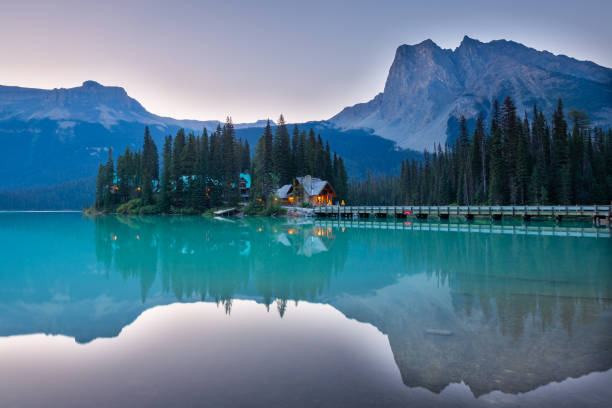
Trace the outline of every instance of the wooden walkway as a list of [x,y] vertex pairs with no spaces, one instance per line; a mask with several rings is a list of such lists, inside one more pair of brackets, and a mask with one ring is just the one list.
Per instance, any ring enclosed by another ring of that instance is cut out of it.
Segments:
[[463,217],[467,219],[472,219],[476,217],[488,217],[494,220],[500,220],[504,217],[517,217],[527,220],[534,218],[553,218],[559,221],[566,217],[579,217],[590,218],[595,222],[609,225],[609,221],[611,217],[612,206],[484,206],[345,206],[334,205],[330,206],[318,206],[314,207],[315,216],[320,217],[355,218],[387,218],[391,217],[400,218],[415,217],[419,219],[425,219],[432,216],[444,219],[451,217]]
[[216,211],[214,213],[215,216],[229,216],[233,215],[237,212],[237,208],[233,207],[232,208],[224,209]]
[[601,238],[611,238],[610,229],[590,227],[565,227],[557,225],[545,225],[539,226],[526,224],[522,225],[505,225],[498,223],[464,223],[417,221],[400,221],[392,219],[379,221],[362,219],[317,219],[314,225],[323,228],[348,229],[352,228],[363,229],[375,229],[396,230],[450,232],[475,232],[493,234],[532,235]]

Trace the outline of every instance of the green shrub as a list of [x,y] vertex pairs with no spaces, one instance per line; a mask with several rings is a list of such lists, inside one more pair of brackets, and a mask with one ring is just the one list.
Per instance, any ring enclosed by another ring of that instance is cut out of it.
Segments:
[[254,216],[261,215],[261,214],[265,209],[265,204],[256,200],[254,200],[249,203],[245,208],[244,206],[243,212],[245,215]]
[[247,205],[244,209],[244,214],[252,216],[278,216],[286,214],[286,209],[282,208],[282,204],[280,200],[276,200],[272,199],[266,203],[257,201],[253,201]]
[[119,214],[138,214],[139,210],[141,206],[141,199],[137,198],[129,201],[119,206],[116,211]]

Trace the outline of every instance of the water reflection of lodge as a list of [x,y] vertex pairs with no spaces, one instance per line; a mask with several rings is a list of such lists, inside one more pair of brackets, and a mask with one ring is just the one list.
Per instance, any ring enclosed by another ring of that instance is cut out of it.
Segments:
[[[265,304],[269,306],[276,300],[278,304],[286,304],[287,300],[313,300],[323,292],[332,275],[343,269],[345,251],[328,251],[336,238],[331,229],[314,228],[311,224],[302,225],[298,224],[284,225],[266,220],[253,222],[248,220],[237,224],[204,220],[194,227],[193,219],[175,218],[150,220],[145,217],[101,217],[96,220],[96,249],[98,260],[106,266],[107,274],[116,269],[124,278],[139,277],[141,284],[141,296],[144,301],[156,278],[160,279],[164,291],[173,293],[178,300],[196,297],[203,300],[209,299],[221,304],[230,312],[232,297],[254,283]],[[279,312],[283,315],[285,306],[279,306]],[[307,259],[317,256],[316,264]]]

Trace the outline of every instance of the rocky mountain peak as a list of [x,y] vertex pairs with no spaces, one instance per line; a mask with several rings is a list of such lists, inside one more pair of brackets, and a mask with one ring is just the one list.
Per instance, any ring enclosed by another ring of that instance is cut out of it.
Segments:
[[462,40],[460,44],[460,46],[465,46],[481,44],[483,43],[478,40],[473,38],[472,38],[467,35],[465,35]]
[[99,83],[95,81],[91,80],[87,80],[82,83],[82,87],[86,89],[92,89],[99,88],[103,88],[103,86]]
[[546,51],[539,51],[512,41],[500,40],[483,43],[466,35],[455,50],[443,49],[429,39],[414,45],[403,45],[398,47],[385,84],[384,91],[369,102],[346,108],[329,120],[342,128],[369,128],[379,135],[397,142],[401,147],[419,150],[432,149],[434,144],[454,140],[458,118],[462,115],[473,121],[481,111],[487,116],[494,99],[502,100],[509,95],[515,102],[518,112],[531,111],[534,102],[550,116],[559,97],[565,101],[567,109],[582,109],[587,111],[595,124],[609,126],[612,122],[612,70],[587,61],[580,61],[561,55],[554,55]]

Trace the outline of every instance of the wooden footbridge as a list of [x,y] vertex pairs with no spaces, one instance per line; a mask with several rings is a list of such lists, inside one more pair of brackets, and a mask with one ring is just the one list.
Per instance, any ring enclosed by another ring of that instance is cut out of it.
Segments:
[[597,205],[585,206],[351,206],[329,205],[327,206],[315,206],[314,211],[316,217],[349,218],[387,218],[391,217],[400,218],[414,217],[418,219],[425,219],[429,217],[436,217],[440,219],[448,219],[452,217],[462,217],[469,220],[478,217],[487,217],[493,220],[500,220],[504,217],[517,217],[527,221],[533,218],[550,218],[560,221],[564,218],[591,218],[595,224],[610,225],[612,206],[601,206]]

